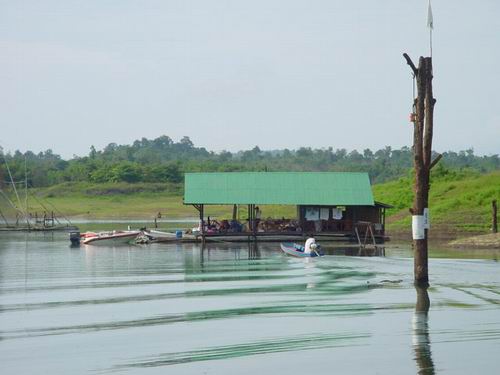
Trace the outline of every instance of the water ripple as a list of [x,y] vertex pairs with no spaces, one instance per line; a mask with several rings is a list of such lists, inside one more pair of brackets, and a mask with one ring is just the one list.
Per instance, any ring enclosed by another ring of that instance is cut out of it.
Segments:
[[173,365],[194,362],[216,360],[274,353],[329,348],[348,345],[351,346],[361,345],[361,343],[355,343],[361,339],[371,336],[367,334],[337,334],[307,335],[292,337],[285,337],[240,344],[228,345],[190,351],[163,353],[149,358],[115,366],[112,370],[116,370],[126,368],[143,368]]
[[88,324],[15,330],[8,330],[0,331],[0,335],[4,340],[21,338],[91,332],[107,330],[115,330],[128,328],[141,327],[164,325],[183,322],[192,322],[219,319],[226,319],[233,318],[269,314],[309,314],[347,315],[351,316],[356,315],[370,314],[378,310],[387,310],[410,309],[414,306],[411,304],[391,304],[376,306],[368,304],[350,304],[322,303],[318,304],[306,303],[300,304],[291,304],[215,310],[198,311],[180,314],[166,314],[148,318]]

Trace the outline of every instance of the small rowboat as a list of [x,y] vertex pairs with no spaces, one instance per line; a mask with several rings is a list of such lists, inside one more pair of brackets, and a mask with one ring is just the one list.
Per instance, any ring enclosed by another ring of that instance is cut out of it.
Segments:
[[174,232],[167,232],[155,230],[151,229],[152,230],[144,230],[143,233],[150,241],[165,242],[169,242],[176,241],[180,242],[183,238],[186,239],[196,239],[197,237],[191,234],[187,234],[182,232],[178,230]]
[[81,241],[83,244],[102,245],[112,245],[125,244],[136,238],[141,232],[139,231],[113,231],[109,232],[97,232],[99,233],[89,232],[83,233],[81,236]]
[[323,254],[319,249],[315,251],[312,251],[310,254],[304,253],[304,247],[300,245],[293,243],[281,243],[280,245],[283,252],[289,255],[297,257],[315,257],[322,256]]

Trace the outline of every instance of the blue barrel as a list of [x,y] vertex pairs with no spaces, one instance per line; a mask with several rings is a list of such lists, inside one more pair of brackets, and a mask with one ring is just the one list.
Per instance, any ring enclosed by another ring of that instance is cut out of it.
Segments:
[[181,239],[182,237],[182,231],[180,230],[176,230],[175,235],[176,233],[176,237],[177,239]]

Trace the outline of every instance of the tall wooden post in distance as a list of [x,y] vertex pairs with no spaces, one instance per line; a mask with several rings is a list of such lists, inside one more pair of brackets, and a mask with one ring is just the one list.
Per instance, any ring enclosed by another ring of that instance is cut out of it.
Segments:
[[498,201],[494,200],[492,202],[492,231],[493,233],[497,233],[498,232],[497,213],[497,202]]
[[436,101],[433,97],[432,82],[432,57],[420,57],[418,68],[414,64],[406,52],[403,56],[412,70],[417,82],[417,96],[414,100],[414,112],[411,117],[414,124],[414,139],[413,148],[415,179],[414,184],[414,199],[413,206],[410,210],[412,214],[412,231],[414,254],[414,276],[415,284],[419,286],[425,286],[429,284],[428,269],[428,201],[430,185],[430,170],[438,161],[439,157],[432,161],[433,114]]

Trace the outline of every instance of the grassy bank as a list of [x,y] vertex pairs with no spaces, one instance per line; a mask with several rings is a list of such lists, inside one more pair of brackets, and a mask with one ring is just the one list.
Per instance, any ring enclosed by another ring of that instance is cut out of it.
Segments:
[[[500,201],[500,171],[484,175],[471,172],[450,172],[437,169],[437,173],[431,178],[430,207],[431,227],[434,233],[440,231],[449,232],[463,232],[467,233],[486,232],[491,228],[491,202],[494,198]],[[413,198],[413,181],[409,178],[402,178],[398,180],[374,186],[374,195],[376,200],[389,203],[396,206],[388,211],[387,226],[389,231],[409,231],[411,224],[411,215],[408,209],[412,206]]]
[[[182,203],[183,188],[181,184],[127,183],[91,184],[81,183],[65,183],[48,188],[31,190],[29,202],[29,211],[39,213],[57,208],[57,211],[71,218],[89,219],[93,220],[104,219],[118,220],[131,219],[151,220],[160,212],[163,219],[195,219],[199,213],[191,206]],[[491,216],[491,200],[496,199],[500,202],[500,171],[484,175],[472,172],[452,172],[437,167],[432,179],[430,198],[430,211],[432,231],[435,235],[440,232],[453,233],[485,233],[489,231]],[[395,205],[393,209],[388,210],[387,225],[389,232],[408,232],[411,225],[411,218],[408,208],[412,206],[413,195],[411,178],[400,178],[399,180],[373,186],[374,194],[376,200]],[[263,217],[295,217],[295,207],[287,206],[263,206],[262,211]],[[233,208],[229,206],[208,206],[205,214],[219,218],[229,218]],[[241,206],[240,217],[247,218],[246,207]]]
[[182,186],[175,184],[163,184],[141,183],[136,184],[118,183],[95,184],[83,183],[66,183],[43,189],[34,189],[30,195],[29,204],[29,212],[40,212],[44,210],[44,206],[49,209],[55,208],[65,216],[89,219],[145,219],[155,217],[159,212],[177,217],[189,217],[189,211],[182,203]]
[[[165,184],[143,183],[132,184],[122,183],[93,184],[81,183],[66,183],[48,188],[30,190],[29,211],[40,213],[57,209],[60,214],[72,218],[97,220],[102,219],[120,220],[125,219],[140,219],[151,220],[160,212],[162,219],[188,219],[197,218],[198,212],[190,205],[184,205],[182,197],[183,193],[183,184]],[[265,206],[263,210],[263,217],[289,217],[295,215],[295,208],[288,206]],[[229,218],[232,214],[232,206],[221,206],[215,205],[204,208],[206,215],[219,218]],[[239,217],[247,218],[246,206],[240,206]]]

